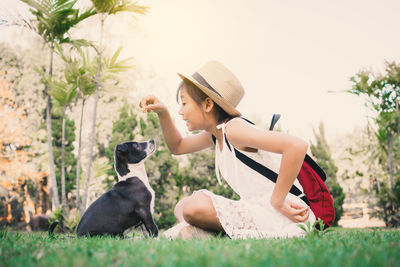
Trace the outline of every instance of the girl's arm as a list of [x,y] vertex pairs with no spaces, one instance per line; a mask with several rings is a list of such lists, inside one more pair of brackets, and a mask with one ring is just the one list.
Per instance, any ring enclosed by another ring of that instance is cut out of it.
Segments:
[[296,137],[290,135],[277,132],[268,131],[260,129],[241,119],[234,119],[229,122],[226,129],[226,134],[230,143],[236,147],[247,147],[259,149],[282,154],[281,165],[276,184],[271,197],[271,205],[276,209],[293,221],[298,222],[303,222],[308,219],[309,211],[308,207],[304,207],[285,201],[287,195],[299,172],[305,157],[309,145],[304,141]]
[[152,111],[156,112],[159,118],[160,123],[163,135],[167,145],[172,154],[176,155],[189,153],[201,150],[213,145],[213,143],[210,133],[204,132],[198,134],[183,138],[177,129],[173,122],[169,112],[165,105],[154,96],[150,95],[142,99],[139,105],[142,108],[143,112],[148,112]]

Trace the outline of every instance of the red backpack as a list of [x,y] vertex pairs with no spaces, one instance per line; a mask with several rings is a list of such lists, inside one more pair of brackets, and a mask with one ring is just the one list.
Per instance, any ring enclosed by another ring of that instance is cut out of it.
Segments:
[[[332,197],[327,187],[324,182],[326,179],[326,174],[310,156],[306,154],[304,161],[297,177],[297,178],[303,189],[304,193],[293,184],[289,192],[299,197],[310,207],[317,219],[320,218],[324,223],[325,228],[330,226],[333,222],[335,218],[335,211]],[[241,162],[264,176],[276,184],[278,174],[265,166],[255,161],[234,148],[236,156]],[[269,130],[273,130],[274,126],[281,116],[278,114],[274,114]],[[225,140],[230,150],[231,148],[229,143],[225,135]],[[253,125],[253,123],[245,119],[247,121]]]

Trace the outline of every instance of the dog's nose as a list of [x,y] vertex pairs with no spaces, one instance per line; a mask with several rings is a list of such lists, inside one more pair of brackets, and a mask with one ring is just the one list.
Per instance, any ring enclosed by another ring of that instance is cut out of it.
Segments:
[[151,141],[150,139],[148,143],[148,147],[150,150],[154,150],[155,148],[155,142],[152,138]]

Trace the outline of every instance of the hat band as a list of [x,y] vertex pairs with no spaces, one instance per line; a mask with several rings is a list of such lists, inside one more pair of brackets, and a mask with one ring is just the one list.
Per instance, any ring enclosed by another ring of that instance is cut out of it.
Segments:
[[192,76],[194,79],[202,85],[206,87],[211,90],[219,96],[222,97],[219,92],[212,87],[198,72],[195,72]]

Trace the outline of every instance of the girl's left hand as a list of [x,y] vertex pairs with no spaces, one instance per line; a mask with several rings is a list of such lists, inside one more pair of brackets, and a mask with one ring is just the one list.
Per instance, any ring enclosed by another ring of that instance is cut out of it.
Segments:
[[291,220],[297,223],[299,223],[307,221],[309,216],[309,207],[304,207],[286,200],[282,203],[273,205],[275,209],[276,209]]

